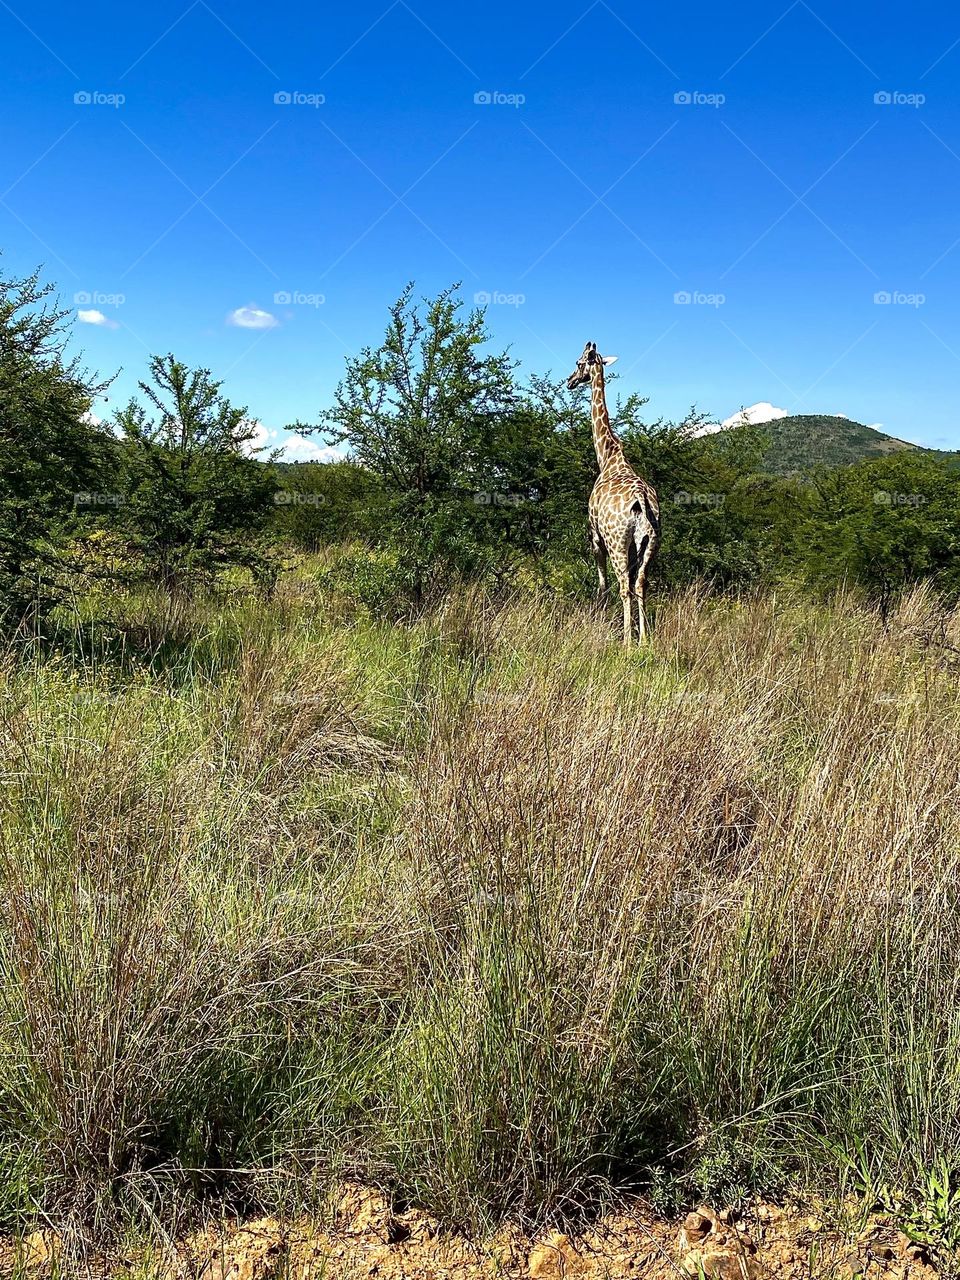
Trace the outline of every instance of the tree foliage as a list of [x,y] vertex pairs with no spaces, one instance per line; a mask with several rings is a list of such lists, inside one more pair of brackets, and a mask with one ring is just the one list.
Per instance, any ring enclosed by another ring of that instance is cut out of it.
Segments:
[[66,589],[60,554],[69,536],[88,518],[102,493],[112,488],[115,460],[110,435],[94,423],[89,414],[95,397],[109,385],[82,368],[78,359],[67,356],[67,311],[54,304],[52,284],[42,285],[38,271],[24,279],[0,275],[0,590],[4,618],[9,625],[31,612],[49,607]]
[[139,382],[145,404],[134,398],[116,416],[116,426],[125,444],[123,524],[134,549],[150,574],[170,592],[189,592],[201,583],[210,584],[225,567],[244,566],[261,582],[272,579],[271,559],[256,542],[271,516],[276,483],[271,470],[248,455],[257,430],[244,407],[233,406],[221,395],[221,386],[206,369],[191,370],[172,355],[152,357],[150,364],[151,382]]
[[318,426],[336,443],[347,443],[355,462],[371,471],[382,485],[382,535],[392,541],[399,551],[398,574],[416,600],[421,599],[428,583],[447,579],[452,572],[472,572],[485,561],[482,511],[501,478],[488,453],[492,424],[511,412],[516,402],[512,363],[507,354],[486,351],[487,334],[482,311],[474,310],[464,315],[454,287],[418,305],[410,284],[389,310],[389,322],[381,344],[348,361],[345,377],[336,390],[333,406],[321,414]]
[[[522,383],[509,353],[491,347],[483,311],[465,311],[454,287],[417,302],[409,285],[391,308],[383,341],[350,359],[332,404],[306,432],[322,430],[351,451],[346,461],[280,466],[255,447],[257,430],[246,409],[232,405],[208,369],[190,369],[170,355],[151,359],[148,379],[107,430],[90,417],[92,402],[105,386],[66,354],[66,318],[36,274],[22,279],[0,277],[0,589],[8,622],[59,598],[67,588],[71,540],[101,524],[123,536],[135,570],[179,594],[211,584],[225,571],[244,567],[260,582],[272,581],[271,534],[307,548],[345,539],[366,542],[352,573],[370,600],[416,602],[459,577],[513,584],[535,581],[574,595],[593,591],[594,575],[586,544],[586,503],[597,474],[586,388],[569,392],[564,381],[535,373]],[[820,416],[712,432],[695,408],[679,423],[650,418],[644,397],[616,398],[616,377],[611,374],[609,408],[629,461],[659,490],[663,537],[655,572],[667,586],[705,579],[726,590],[787,581],[821,593],[854,583],[881,601],[902,587],[927,578],[951,598],[960,598],[960,464],[956,456],[917,449],[843,419]],[[840,465],[803,466],[804,459],[841,459]],[[116,572],[108,557],[101,572]]]

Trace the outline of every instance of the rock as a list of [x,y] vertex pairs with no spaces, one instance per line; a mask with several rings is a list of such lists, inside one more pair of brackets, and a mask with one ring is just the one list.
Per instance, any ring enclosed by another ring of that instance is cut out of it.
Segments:
[[40,1267],[52,1262],[59,1258],[62,1252],[62,1239],[58,1233],[50,1230],[37,1230],[28,1235],[22,1240],[23,1262],[28,1267]]
[[681,1241],[681,1248],[687,1247],[702,1240],[711,1231],[713,1223],[710,1218],[698,1211],[692,1211],[685,1219],[682,1226],[682,1236],[687,1241],[686,1246]]
[[759,1273],[753,1256],[756,1252],[756,1247],[751,1238],[731,1225],[736,1213],[729,1209],[719,1216],[708,1206],[701,1206],[685,1218],[679,1234],[680,1267],[686,1274],[696,1277],[704,1276],[716,1280],[753,1280]]
[[844,1256],[841,1260],[839,1266],[843,1275],[851,1277],[860,1275],[864,1269],[864,1263],[859,1250],[855,1248],[851,1248]]
[[753,1258],[741,1249],[734,1247],[712,1249],[706,1248],[691,1250],[681,1262],[681,1268],[688,1275],[695,1277],[703,1276],[711,1280],[758,1280],[760,1272]]
[[555,1230],[531,1250],[528,1258],[527,1273],[531,1280],[566,1280],[570,1277],[576,1277],[585,1275],[585,1262],[573,1246],[568,1236]]

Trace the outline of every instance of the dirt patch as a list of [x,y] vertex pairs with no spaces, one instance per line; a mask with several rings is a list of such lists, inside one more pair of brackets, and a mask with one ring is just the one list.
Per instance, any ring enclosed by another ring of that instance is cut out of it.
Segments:
[[938,1272],[930,1255],[882,1216],[872,1216],[862,1229],[842,1232],[799,1210],[757,1203],[742,1215],[701,1205],[679,1224],[655,1216],[640,1203],[627,1212],[611,1214],[575,1237],[554,1230],[532,1238],[510,1225],[482,1242],[442,1230],[438,1222],[419,1209],[396,1213],[382,1194],[349,1183],[339,1191],[331,1221],[324,1228],[306,1220],[289,1223],[263,1218],[197,1233],[153,1256],[67,1264],[60,1239],[51,1232],[36,1232],[17,1245],[0,1246],[0,1273],[37,1276],[113,1277],[126,1274],[157,1280],[521,1280],[621,1280],[641,1276],[648,1280],[813,1280],[814,1276],[844,1280],[936,1280]]

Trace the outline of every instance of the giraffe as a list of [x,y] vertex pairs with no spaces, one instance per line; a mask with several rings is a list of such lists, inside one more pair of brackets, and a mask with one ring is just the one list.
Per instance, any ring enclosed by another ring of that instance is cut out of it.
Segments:
[[588,523],[591,548],[596,561],[599,581],[598,594],[603,599],[607,590],[607,557],[612,560],[619,586],[623,608],[623,643],[629,650],[634,640],[633,605],[637,601],[637,639],[642,643],[646,637],[645,597],[647,570],[659,544],[660,521],[659,503],[653,486],[638,476],[626,461],[621,443],[611,427],[605,394],[604,366],[614,363],[617,357],[601,357],[595,343],[588,342],[567,382],[568,389],[572,390],[589,382],[591,386],[591,423],[599,473],[588,503]]

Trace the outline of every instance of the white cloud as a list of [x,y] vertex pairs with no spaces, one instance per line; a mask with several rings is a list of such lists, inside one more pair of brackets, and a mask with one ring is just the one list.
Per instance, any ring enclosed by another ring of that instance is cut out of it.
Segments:
[[259,449],[278,450],[283,461],[303,461],[332,462],[342,460],[345,456],[343,451],[334,446],[318,444],[313,440],[279,429],[266,427],[260,420],[251,420],[248,424],[254,431],[253,437],[244,445],[244,451],[252,455]]
[[229,325],[249,329],[269,329],[277,326],[279,322],[273,315],[251,303],[246,306],[238,308],[228,314],[225,322]]
[[90,410],[86,410],[81,416],[81,421],[91,426],[98,427],[102,424],[102,419],[96,415]]
[[695,433],[698,436],[704,436],[746,423],[756,425],[789,416],[789,411],[775,406],[769,402],[759,402],[741,409],[720,422],[708,422],[699,427]]
[[108,318],[102,311],[95,309],[78,309],[77,315],[80,322],[86,324],[114,329],[118,327],[116,323]]
[[750,424],[757,425],[789,416],[789,411],[775,406],[770,402],[758,402],[748,407],[743,408],[721,422],[718,429],[723,429],[739,425],[745,421]]
[[294,460],[329,462],[341,461],[345,456],[343,451],[334,446],[326,445],[320,445],[310,439],[296,435],[287,437],[283,453],[299,455]]
[[865,424],[871,429],[877,431],[883,431],[884,423],[873,423],[871,424]]
[[251,454],[260,449],[270,446],[270,440],[271,432],[257,419],[245,421],[244,426],[253,430],[254,436],[243,445],[244,451]]

